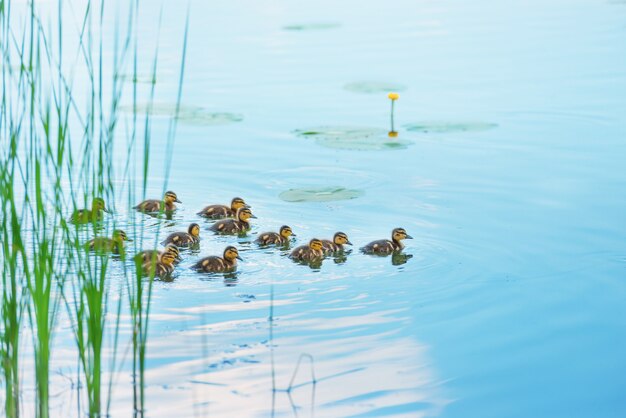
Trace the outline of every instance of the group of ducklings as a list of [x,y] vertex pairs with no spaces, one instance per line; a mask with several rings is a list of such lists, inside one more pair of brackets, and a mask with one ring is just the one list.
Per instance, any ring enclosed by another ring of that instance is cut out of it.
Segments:
[[[140,264],[144,274],[154,277],[166,277],[172,273],[176,264],[181,260],[180,249],[193,247],[200,242],[200,226],[196,223],[192,223],[185,232],[172,232],[162,243],[164,250],[145,250],[135,255],[135,261]],[[251,227],[248,219],[255,218],[248,204],[241,198],[235,197],[229,206],[223,205],[209,205],[196,214],[204,218],[217,221],[209,229],[218,234],[227,234],[234,235],[247,232]],[[292,260],[305,263],[319,262],[325,257],[343,253],[345,245],[352,245],[347,235],[343,232],[336,232],[331,240],[311,239],[307,245],[298,246],[289,255]],[[237,260],[241,260],[237,247],[227,245],[221,257],[215,256],[204,257],[195,264],[192,269],[203,272],[228,272],[236,269]],[[394,228],[390,240],[384,239],[371,242],[361,248],[362,253],[380,255],[388,255],[400,252],[404,247],[402,240],[412,238],[404,228]],[[103,252],[123,253],[125,242],[131,241],[123,230],[114,230],[112,238],[97,237],[89,241],[86,246],[90,251]],[[132,209],[149,214],[173,212],[177,209],[175,203],[182,203],[174,192],[168,190],[162,200],[155,199],[145,200]],[[100,222],[107,211],[103,198],[94,198],[91,209],[79,209],[72,214],[70,221],[77,224]],[[295,235],[289,226],[283,225],[278,232],[262,232],[254,242],[261,246],[287,246]]]

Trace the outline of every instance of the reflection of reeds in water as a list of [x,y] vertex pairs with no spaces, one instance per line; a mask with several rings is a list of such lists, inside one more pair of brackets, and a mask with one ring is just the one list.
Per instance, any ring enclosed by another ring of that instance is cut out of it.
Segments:
[[[12,9],[9,0],[0,0],[0,46],[2,54],[2,95],[0,107],[0,256],[2,271],[0,338],[0,356],[5,394],[4,410],[7,417],[20,417],[20,333],[25,315],[33,339],[36,388],[35,416],[49,417],[49,390],[51,350],[60,308],[65,306],[73,331],[88,403],[88,414],[92,417],[108,414],[117,359],[122,300],[118,300],[113,324],[109,324],[110,266],[121,263],[126,277],[132,325],[133,367],[138,377],[134,409],[141,415],[144,409],[145,365],[152,279],[145,280],[134,268],[127,266],[123,253],[117,263],[106,256],[87,254],[83,243],[94,234],[110,236],[115,222],[75,225],[65,221],[75,207],[89,204],[95,196],[103,197],[112,205],[120,194],[114,185],[125,182],[128,208],[135,202],[134,150],[143,134],[141,182],[142,197],[146,191],[150,157],[150,119],[148,111],[143,122],[135,109],[127,128],[126,161],[114,165],[114,146],[119,146],[118,107],[123,95],[123,70],[131,57],[135,78],[138,72],[138,52],[136,32],[138,2],[130,2],[127,31],[115,43],[112,69],[104,67],[103,40],[108,38],[103,32],[104,2],[90,1],[84,7],[78,40],[79,54],[72,66],[86,69],[87,83],[80,88],[85,97],[75,92],[64,62],[62,20],[64,5],[59,1],[56,31],[43,26],[36,3],[32,1],[24,10],[25,20]],[[103,404],[103,354],[107,341],[111,341],[107,402]],[[166,179],[169,172],[176,121],[174,117],[167,136]],[[133,224],[132,234],[140,245],[144,240],[142,230]],[[103,79],[111,72],[110,92],[105,90]],[[177,103],[180,108],[183,61]],[[133,103],[137,104],[137,87],[133,86]],[[151,70],[156,78],[157,53]],[[151,85],[150,104],[153,100],[155,85]]]

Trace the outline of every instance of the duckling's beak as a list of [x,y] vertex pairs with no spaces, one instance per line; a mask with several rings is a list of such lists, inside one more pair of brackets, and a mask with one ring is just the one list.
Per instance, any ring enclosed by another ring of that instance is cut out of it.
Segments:
[[133,242],[133,239],[131,239],[127,237],[126,236],[126,241],[129,242]]
[[250,218],[258,219],[256,218],[258,217],[252,214],[251,216],[250,214]]
[[250,209],[252,207],[250,205],[246,204],[245,203],[243,207],[246,208]]
[[242,256],[237,255],[236,258],[239,260],[243,261],[244,260],[240,257]]
[[405,237],[407,239],[413,239],[413,237],[407,234]]
[[297,235],[293,233],[289,236],[293,237],[297,237]]
[[103,212],[108,213],[112,213],[111,210],[110,210],[107,208],[103,208],[103,210],[102,208]]
[[176,201],[174,202],[182,204],[183,202],[178,199],[178,198],[174,200]]
[[346,242],[347,245],[351,245],[352,246],[353,245],[348,239]]

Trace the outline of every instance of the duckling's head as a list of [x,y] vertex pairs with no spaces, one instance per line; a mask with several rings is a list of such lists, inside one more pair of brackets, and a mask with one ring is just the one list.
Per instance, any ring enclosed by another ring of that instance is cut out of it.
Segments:
[[321,251],[323,248],[323,244],[321,240],[316,238],[314,238],[310,240],[309,244],[309,248],[315,251]]
[[98,198],[94,198],[92,202],[92,210],[95,211],[107,211],[104,199],[97,197]]
[[231,209],[234,211],[236,211],[241,208],[249,208],[249,204],[248,206],[243,199],[239,197],[236,197],[232,199],[231,204]]
[[295,234],[293,234],[292,230],[289,226],[285,225],[284,225],[280,227],[279,233],[280,235],[285,238],[289,238],[290,236],[294,236],[295,238]]
[[169,266],[173,264],[175,261],[177,257],[173,254],[169,252],[163,252],[160,257],[160,261],[161,263]]
[[176,193],[175,193],[172,191],[167,191],[164,196],[164,200],[166,203],[170,203],[170,204],[175,202],[178,203],[182,203],[177,197]]
[[251,218],[257,218],[257,217],[253,215],[250,209],[245,207],[243,207],[237,210],[237,219],[244,222]]
[[334,244],[341,245],[347,244],[348,245],[352,245],[352,244],[349,240],[346,234],[342,232],[338,232],[334,234],[333,240]]
[[132,240],[128,238],[127,234],[122,230],[116,229],[118,230],[114,230],[113,233],[112,237],[114,241],[132,241]]
[[242,259],[239,255],[237,248],[233,246],[229,246],[227,247],[226,247],[223,254],[223,258],[228,261],[233,262],[236,260],[234,259],[242,260]]
[[407,234],[407,233],[404,228],[395,228],[392,232],[392,239],[395,241],[400,241],[406,239],[412,239],[413,237]]
[[176,259],[180,257],[180,251],[178,247],[175,244],[171,243],[170,243],[165,246],[164,254],[165,253],[172,254]]
[[198,224],[194,223],[191,223],[188,229],[188,233],[194,237],[199,237],[200,231],[200,227]]

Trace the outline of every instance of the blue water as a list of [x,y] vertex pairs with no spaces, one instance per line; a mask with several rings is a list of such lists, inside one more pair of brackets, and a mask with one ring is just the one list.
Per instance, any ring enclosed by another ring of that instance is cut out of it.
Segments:
[[[144,219],[148,237],[162,222],[161,237],[199,220],[194,213],[208,203],[227,203],[233,196],[243,196],[258,217],[248,238],[214,237],[204,221],[200,253],[187,254],[173,281],[155,283],[148,351],[147,416],[336,417],[624,417],[626,378],[626,169],[626,2],[598,0],[512,1],[322,1],[311,2],[191,1],[183,100],[168,185],[184,203],[171,222]],[[175,102],[186,12],[185,4],[154,1],[142,8],[140,73],[149,78],[160,12],[162,16],[149,195],[156,197],[162,192],[169,115]],[[342,264],[327,259],[318,270],[294,264],[278,249],[258,249],[252,242],[258,232],[276,229],[288,223],[303,244],[311,237],[330,238],[335,231],[345,231],[357,248],[373,239],[387,238],[394,227],[403,226],[415,239],[407,242],[405,263],[360,254],[356,248]],[[202,276],[188,269],[200,256],[218,253],[235,243],[244,257],[235,276]],[[285,191],[304,188],[357,190],[355,199],[290,203],[278,197]],[[128,416],[133,401],[127,357],[113,392],[112,416]],[[395,113],[396,138],[389,138],[389,107],[386,85],[401,90]],[[61,341],[56,356],[60,368],[75,366],[75,358]],[[55,408],[69,414],[77,411],[69,393],[55,400]],[[118,222],[128,219],[122,198],[116,203]],[[287,392],[300,355],[307,354],[293,380],[293,390]],[[60,327],[57,340],[69,339],[70,328]],[[144,98],[151,87],[140,79],[137,85]],[[115,27],[115,12],[104,21],[108,31]],[[298,130],[325,132],[329,135],[298,135]],[[122,319],[122,336],[129,336],[129,321]],[[113,279],[111,289],[125,288]],[[59,391],[69,384],[60,378]]]

